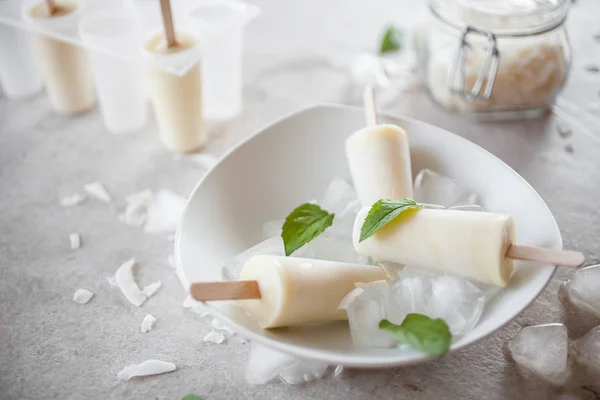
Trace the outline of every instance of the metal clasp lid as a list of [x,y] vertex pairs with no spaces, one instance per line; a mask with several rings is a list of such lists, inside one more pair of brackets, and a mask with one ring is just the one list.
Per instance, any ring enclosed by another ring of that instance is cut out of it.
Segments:
[[[496,36],[493,32],[479,30],[468,26],[462,32],[460,43],[453,62],[449,77],[449,90],[459,95],[466,101],[471,103],[478,99],[489,100],[494,84],[500,60],[500,54],[498,49]],[[465,88],[465,72],[466,52],[470,46],[467,40],[469,34],[475,34],[485,36],[488,42],[485,59],[478,73],[476,81],[470,91]],[[485,80],[485,89],[483,87]]]

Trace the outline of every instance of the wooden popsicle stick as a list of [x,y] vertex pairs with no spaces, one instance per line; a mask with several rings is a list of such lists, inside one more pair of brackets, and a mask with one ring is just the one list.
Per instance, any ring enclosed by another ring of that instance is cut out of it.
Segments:
[[252,299],[260,299],[261,297],[258,282],[254,280],[250,280],[248,281],[230,281],[208,282],[200,282],[192,283],[190,289],[190,293],[193,298],[198,301],[233,300]]
[[50,15],[54,14],[56,10],[56,6],[54,2],[54,0],[46,0],[46,3],[48,7],[49,13]]
[[161,11],[163,19],[164,28],[167,41],[167,45],[169,48],[173,47],[177,44],[176,39],[172,14],[170,0],[160,0]]
[[543,262],[551,264],[572,267],[578,267],[586,260],[582,253],[574,251],[556,250],[538,247],[516,245],[512,244],[507,251],[506,257],[511,259]]
[[365,113],[365,117],[367,126],[374,126],[378,124],[378,118],[376,110],[375,96],[373,86],[367,85],[363,93],[363,104]]

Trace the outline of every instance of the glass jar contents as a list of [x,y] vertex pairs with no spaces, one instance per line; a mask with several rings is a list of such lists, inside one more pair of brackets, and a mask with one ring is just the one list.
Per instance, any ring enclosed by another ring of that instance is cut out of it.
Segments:
[[429,93],[435,101],[451,111],[468,112],[502,118],[517,118],[537,115],[550,105],[566,81],[570,63],[570,50],[563,24],[568,8],[568,0],[430,0],[431,21],[422,46],[425,50],[421,57]]

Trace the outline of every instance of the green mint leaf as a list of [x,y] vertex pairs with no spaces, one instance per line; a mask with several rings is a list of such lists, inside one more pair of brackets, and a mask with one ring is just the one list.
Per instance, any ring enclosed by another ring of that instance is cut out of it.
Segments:
[[203,400],[203,398],[197,395],[193,394],[188,394],[181,399],[184,400]]
[[361,242],[368,238],[404,212],[411,209],[419,210],[423,206],[408,198],[405,198],[401,200],[396,200],[382,199],[373,204],[366,217],[361,229],[360,239],[359,241]]
[[394,338],[397,342],[409,345],[416,349],[437,357],[442,357],[448,350],[450,346],[452,338],[449,328],[445,321],[439,318],[433,319],[421,314],[412,313],[407,315],[401,325],[396,325],[386,320],[380,321],[379,328],[391,333]]
[[390,24],[386,29],[382,38],[380,49],[380,53],[383,54],[390,52],[394,52],[400,50],[402,47],[404,39],[404,34],[402,30],[396,26]]
[[306,203],[299,206],[288,215],[282,228],[282,238],[284,242],[286,255],[288,256],[301,247],[312,240],[332,225],[334,214],[321,209],[317,204]]

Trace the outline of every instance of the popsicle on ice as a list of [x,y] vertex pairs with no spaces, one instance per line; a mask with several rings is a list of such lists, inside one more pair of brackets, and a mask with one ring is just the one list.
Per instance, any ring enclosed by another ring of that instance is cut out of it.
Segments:
[[456,275],[499,286],[506,287],[513,269],[513,259],[543,261],[554,264],[577,266],[583,262],[583,255],[579,253],[516,245],[516,228],[514,220],[511,215],[498,213],[439,209],[429,209],[409,210],[386,225],[370,237],[360,242],[361,229],[370,208],[365,206],[356,217],[353,234],[354,247],[358,253],[372,257],[377,260],[393,262]]
[[382,198],[394,199],[398,200],[407,197],[413,197],[411,164],[408,139],[406,132],[400,127],[390,124],[378,124],[374,108],[374,101],[372,95],[372,88],[368,88],[365,92],[365,107],[368,120],[368,126],[352,134],[346,141],[346,153],[352,177],[359,200],[365,206],[369,206]]
[[[338,309],[341,300],[355,288],[354,284],[358,282],[369,282],[388,279],[385,273],[379,266],[353,264],[311,259],[277,256],[260,255],[252,258],[244,265],[240,277],[241,281],[202,283],[193,283],[190,292],[195,299],[201,301],[225,299],[245,299],[241,303],[246,312],[264,328],[272,328],[319,322],[326,322],[347,319],[346,311]],[[215,292],[211,293],[211,285],[219,285]]]

